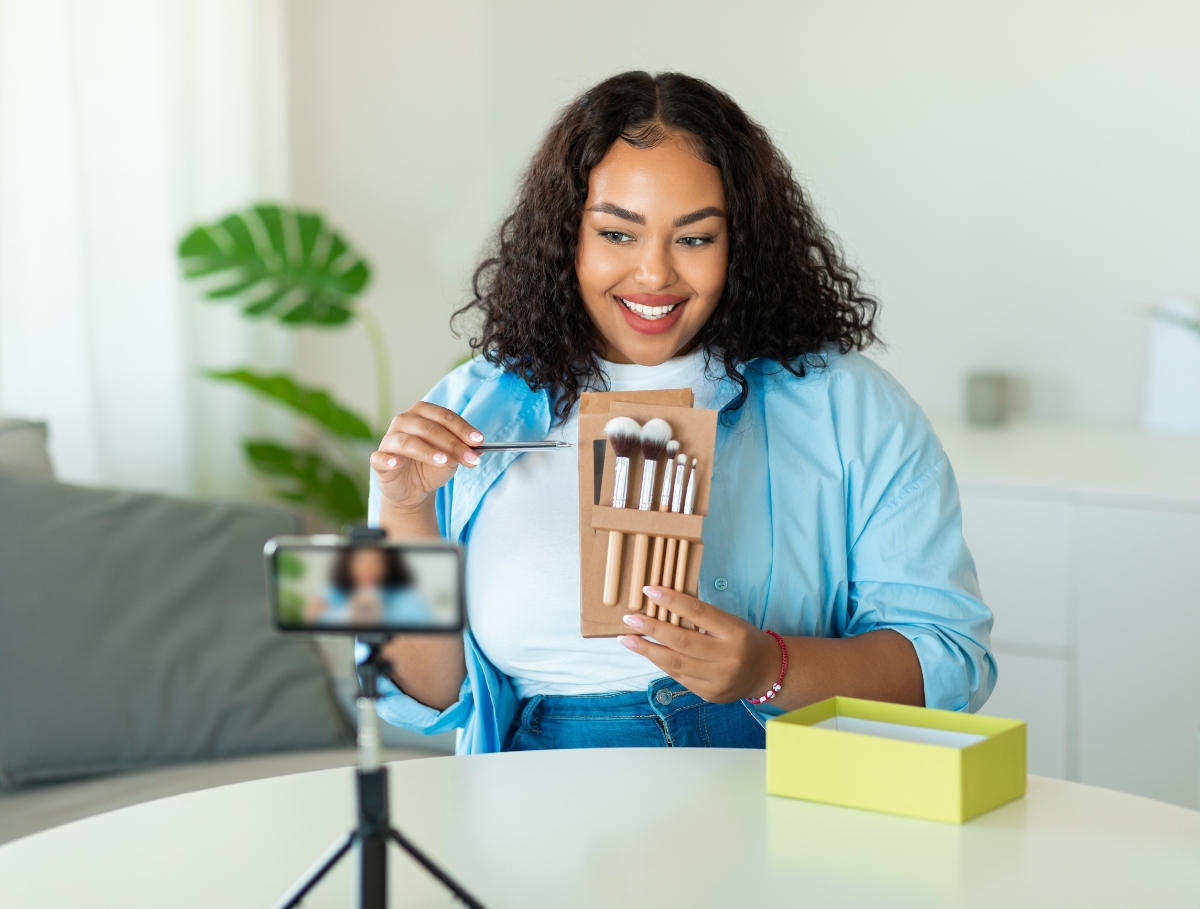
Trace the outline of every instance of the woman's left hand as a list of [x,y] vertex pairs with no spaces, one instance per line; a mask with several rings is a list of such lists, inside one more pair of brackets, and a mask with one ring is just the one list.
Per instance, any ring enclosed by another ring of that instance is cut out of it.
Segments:
[[782,660],[779,645],[773,637],[745,621],[688,595],[667,588],[645,587],[647,597],[705,631],[690,630],[638,613],[626,615],[622,621],[639,634],[618,636],[622,645],[648,658],[666,674],[705,700],[714,703],[729,703],[740,699],[761,696],[778,678]]

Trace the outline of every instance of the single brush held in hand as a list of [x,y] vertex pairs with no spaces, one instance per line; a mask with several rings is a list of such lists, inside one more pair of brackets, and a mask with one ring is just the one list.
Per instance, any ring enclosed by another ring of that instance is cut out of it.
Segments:
[[[681,513],[684,491],[684,482],[687,460],[687,455],[679,454],[676,459],[676,466],[672,492],[671,513]],[[663,586],[671,587],[673,582],[677,548],[679,540],[670,536],[666,541],[664,563],[662,575]],[[658,608],[658,618],[666,622],[669,617],[669,611],[661,604]],[[670,464],[666,469],[670,471]]]
[[[683,538],[679,543],[679,550],[675,573],[674,589],[683,593],[686,581],[689,541]],[[697,467],[697,459],[693,458],[686,491],[683,513],[689,515],[693,513]],[[679,616],[672,614],[671,619],[672,624],[679,624]]]
[[[612,508],[625,508],[627,499],[630,458],[640,445],[641,425],[631,418],[616,416],[605,425],[605,434],[615,454],[613,498]],[[614,606],[618,602],[621,561],[623,546],[623,533],[610,530],[603,595],[603,603],[607,606]]]
[[570,449],[574,448],[573,442],[546,440],[544,441],[516,442],[504,442],[482,443],[472,446],[472,450],[480,452],[518,451],[516,452]]
[[[672,474],[674,462],[680,446],[679,441],[671,440],[668,444],[666,450],[667,459],[665,467],[658,512],[669,512]],[[651,557],[650,586],[658,586],[662,579],[664,549],[666,541],[664,537],[656,536],[654,540],[653,552]],[[654,617],[657,611],[657,604],[645,597],[644,604],[647,615]]]
[[[640,443],[644,459],[642,480],[639,495],[638,511],[650,511],[652,506],[657,465],[671,438],[671,426],[664,420],[654,417],[641,428]],[[649,550],[649,534],[639,533],[635,537],[635,547],[633,556],[627,608],[631,612],[641,611]]]

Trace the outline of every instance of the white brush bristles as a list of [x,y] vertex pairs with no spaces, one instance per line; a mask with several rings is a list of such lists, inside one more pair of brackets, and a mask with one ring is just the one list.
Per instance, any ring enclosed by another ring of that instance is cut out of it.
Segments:
[[680,447],[680,443],[676,440],[672,439],[667,445],[666,449],[666,453],[668,461],[672,461],[675,459]]
[[642,427],[634,419],[627,417],[615,417],[606,423],[604,430],[617,458],[629,458],[639,445]]
[[680,454],[676,459],[676,463],[679,465],[686,465],[687,461],[687,456],[684,454]]
[[664,420],[656,418],[650,420],[641,428],[640,437],[642,451],[646,461],[656,461],[663,453],[671,439],[672,427]]

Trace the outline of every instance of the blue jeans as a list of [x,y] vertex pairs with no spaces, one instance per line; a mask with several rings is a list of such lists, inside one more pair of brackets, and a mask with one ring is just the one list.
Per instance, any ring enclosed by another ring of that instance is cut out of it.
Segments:
[[535,696],[524,701],[505,742],[504,751],[612,747],[696,747],[765,748],[765,731],[747,705],[740,701],[724,705],[708,703],[670,678],[655,680],[645,691],[593,694],[577,696]]

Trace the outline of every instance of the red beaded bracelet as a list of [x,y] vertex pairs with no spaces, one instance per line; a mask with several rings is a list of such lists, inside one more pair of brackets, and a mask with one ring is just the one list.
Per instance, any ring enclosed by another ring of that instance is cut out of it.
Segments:
[[757,705],[765,703],[776,696],[781,689],[781,685],[788,665],[788,654],[786,645],[782,637],[774,631],[765,630],[767,634],[775,638],[780,647],[782,655],[782,665],[777,680],[765,694],[761,697],[745,699],[750,703]]

